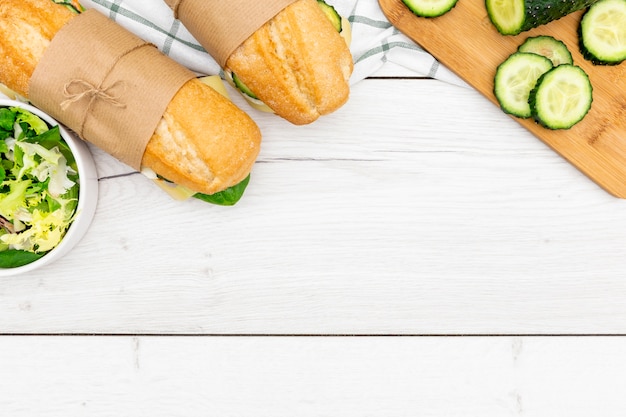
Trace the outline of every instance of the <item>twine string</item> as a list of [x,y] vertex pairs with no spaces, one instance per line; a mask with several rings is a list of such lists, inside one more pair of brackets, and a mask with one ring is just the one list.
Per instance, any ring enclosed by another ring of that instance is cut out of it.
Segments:
[[[75,79],[65,84],[63,94],[67,99],[60,103],[61,110],[65,111],[73,104],[87,98],[89,99],[86,109],[86,114],[89,114],[91,107],[96,100],[99,100],[119,108],[126,108],[125,104],[119,100],[119,97],[110,92],[117,86],[123,86],[123,81],[117,81],[110,86],[105,88],[101,86],[96,86],[85,80],[79,79]],[[86,120],[86,116],[78,132],[79,136],[82,136],[84,125]]]
[[[121,80],[106,88],[99,87],[95,86],[87,81],[79,79],[75,79],[65,84],[64,89],[64,96],[68,98],[61,103],[61,108],[65,111],[70,105],[87,97],[89,97],[91,103],[97,99],[98,99],[117,107],[124,108],[127,106],[120,101],[118,97],[109,92],[118,85],[122,85]],[[73,92],[69,91],[75,86],[79,88],[79,91]]]

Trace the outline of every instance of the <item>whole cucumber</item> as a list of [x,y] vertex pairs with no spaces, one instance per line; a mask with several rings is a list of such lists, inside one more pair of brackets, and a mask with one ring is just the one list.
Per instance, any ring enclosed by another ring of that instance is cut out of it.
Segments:
[[504,35],[516,35],[522,32],[551,22],[572,13],[587,8],[599,0],[485,0],[486,7],[489,18],[499,32]]

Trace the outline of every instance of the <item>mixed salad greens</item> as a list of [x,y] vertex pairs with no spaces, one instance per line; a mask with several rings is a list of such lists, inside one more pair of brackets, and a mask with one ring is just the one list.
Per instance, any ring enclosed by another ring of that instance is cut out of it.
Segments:
[[17,107],[0,107],[0,267],[7,268],[21,266],[32,262],[40,258],[58,245],[75,217],[79,193],[78,172],[75,159],[67,143],[63,140],[58,126],[51,127],[41,118],[25,109]]

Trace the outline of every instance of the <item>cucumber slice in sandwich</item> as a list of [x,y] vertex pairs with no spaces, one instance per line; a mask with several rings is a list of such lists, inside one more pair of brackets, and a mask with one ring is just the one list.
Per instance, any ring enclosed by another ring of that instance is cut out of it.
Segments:
[[232,73],[232,80],[236,88],[240,90],[242,93],[251,98],[256,99],[257,99],[257,97],[239,78],[235,73]]
[[330,21],[338,32],[342,32],[342,18],[332,5],[327,4],[324,0],[317,0],[318,5],[325,14]]
[[323,0],[317,0],[318,5],[332,24],[335,29],[339,32],[346,42],[349,47],[352,39],[351,26],[349,20],[339,14],[335,8],[327,3]]
[[224,77],[226,81],[240,92],[242,96],[248,103],[252,107],[257,110],[268,113],[273,113],[272,109],[259,99],[256,96],[241,80],[236,74],[230,71],[224,71]]

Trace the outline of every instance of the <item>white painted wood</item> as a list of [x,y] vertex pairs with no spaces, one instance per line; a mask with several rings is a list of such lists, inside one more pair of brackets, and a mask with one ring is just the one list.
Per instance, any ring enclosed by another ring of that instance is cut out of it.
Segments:
[[12,337],[0,339],[0,407],[3,415],[14,417],[48,416],[133,417],[186,417],[375,416],[398,417],[421,415],[439,417],[563,416],[584,417],[600,415],[604,417],[622,417],[626,404],[625,360],[626,339],[598,337],[586,338],[471,338],[318,338],[88,337]]
[[263,149],[244,199],[236,207],[220,208],[197,201],[174,202],[142,176],[96,150],[101,189],[98,210],[87,236],[67,257],[41,272],[0,280],[0,333],[132,333],[309,334],[626,333],[626,255],[626,203],[607,194],[475,91],[432,80],[369,79],[354,85],[351,100],[339,111],[311,125],[295,127],[269,114],[251,113],[264,132]]
[[420,74],[413,70],[393,62],[387,61],[383,66],[372,74],[371,77],[398,77],[421,78],[427,78],[422,74]]

